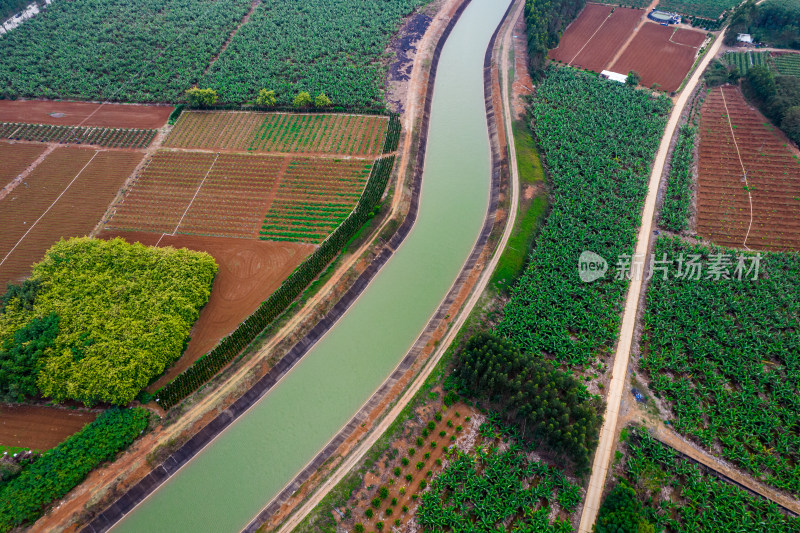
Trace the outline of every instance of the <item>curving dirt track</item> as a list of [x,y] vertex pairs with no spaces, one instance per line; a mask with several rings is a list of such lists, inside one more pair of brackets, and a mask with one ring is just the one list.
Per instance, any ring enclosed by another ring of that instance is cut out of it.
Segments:
[[156,106],[83,102],[40,100],[0,100],[0,122],[12,122],[109,127],[157,129],[165,125],[169,116],[174,108],[170,106]]
[[[703,104],[700,126],[697,233],[720,245],[767,250],[800,250],[800,168],[787,139],[759,112],[747,104],[738,88],[727,86],[712,90]],[[747,184],[744,180],[743,167],[747,177]],[[751,197],[752,201],[752,226],[751,221]]]
[[178,375],[217,344],[221,338],[229,334],[268,297],[315,247],[306,244],[186,235],[163,236],[159,233],[113,231],[105,230],[99,234],[99,238],[108,239],[120,236],[129,242],[138,242],[151,246],[185,248],[196,251],[207,251],[215,260],[219,266],[209,301],[203,309],[191,332],[191,339],[182,357],[160,378],[147,389],[153,392]]
[[79,430],[85,425],[91,422],[97,417],[97,413],[86,410],[78,410],[41,406],[13,406],[0,404],[0,445],[22,447],[43,451],[54,447],[66,438]]

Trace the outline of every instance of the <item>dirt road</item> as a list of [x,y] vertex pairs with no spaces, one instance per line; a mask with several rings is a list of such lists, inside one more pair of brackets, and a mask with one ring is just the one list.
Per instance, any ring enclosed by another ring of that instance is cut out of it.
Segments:
[[[423,369],[392,409],[355,450],[341,465],[317,490],[279,529],[279,533],[290,533],[320,502],[359,462],[395,420],[414,397],[455,338],[485,289],[514,227],[519,200],[519,179],[515,147],[513,143],[509,143],[509,161],[512,178],[510,213],[505,229],[494,255],[487,265],[473,291],[449,331]],[[501,73],[502,77],[503,113],[503,120],[508,140],[513,138],[511,112],[509,97],[509,55],[507,51],[513,46],[512,39],[514,22],[524,7],[524,0],[515,0],[514,14],[506,19],[506,27],[503,35],[502,50],[499,55],[502,59]]]
[[[625,382],[643,280],[639,277],[631,281],[626,299],[621,329],[614,360],[614,365],[607,399],[607,406],[600,434],[599,444],[596,452],[578,532],[588,533],[592,530],[600,505],[611,456],[616,444],[616,429],[621,400]],[[644,259],[648,251],[653,230],[654,216],[659,185],[663,172],[672,139],[686,104],[700,80],[703,72],[720,49],[722,42],[722,38],[718,38],[697,67],[675,103],[653,165],[633,262],[638,264],[638,268],[631,268],[632,272],[642,272],[644,267]]]

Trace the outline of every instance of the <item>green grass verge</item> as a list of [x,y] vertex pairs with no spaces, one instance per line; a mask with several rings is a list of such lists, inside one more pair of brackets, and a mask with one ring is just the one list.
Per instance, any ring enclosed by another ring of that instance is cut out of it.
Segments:
[[[546,214],[548,205],[546,193],[541,192],[530,199],[521,198],[514,229],[493,273],[491,280],[491,285],[502,291],[508,291],[524,269],[531,245]],[[542,186],[545,182],[545,174],[532,135],[523,121],[516,121],[513,125],[514,139],[522,193],[529,187]]]

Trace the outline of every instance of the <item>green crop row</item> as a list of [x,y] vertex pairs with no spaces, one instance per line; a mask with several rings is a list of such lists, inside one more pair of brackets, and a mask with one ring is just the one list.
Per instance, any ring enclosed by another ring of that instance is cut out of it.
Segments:
[[224,338],[215,348],[196,361],[193,365],[155,393],[158,402],[163,408],[168,409],[193,392],[217,373],[252,342],[256,337],[261,332],[292,304],[303,291],[335,257],[369,218],[383,195],[394,164],[394,156],[378,159],[374,164],[368,182],[356,207],[353,211],[310,256],[306,258],[268,299],[229,336]]
[[[611,350],[617,338],[622,303],[628,284],[627,279],[615,279],[614,267],[619,257],[633,253],[652,161],[659,144],[671,104],[668,98],[608,81],[575,69],[551,67],[537,90],[530,109],[534,133],[552,182],[552,210],[535,241],[528,265],[512,292],[497,331],[531,354],[547,354],[569,364],[582,365]],[[597,253],[611,265],[604,278],[586,284],[579,277],[579,259],[584,251]]]
[[127,409],[112,408],[104,412],[95,420],[54,448],[45,452],[34,462],[24,467],[17,477],[12,479],[0,489],[0,531],[9,531],[26,523],[32,523],[41,515],[48,504],[64,496],[102,462],[112,460],[118,452],[128,447],[147,426],[149,412],[143,408]]
[[680,128],[677,141],[673,151],[667,187],[660,215],[660,224],[664,228],[677,233],[688,228],[692,195],[691,188],[693,179],[692,172],[694,145],[697,128],[687,123]]
[[87,144],[112,147],[131,148],[144,148],[148,146],[158,131],[150,129],[129,129],[55,125],[16,123],[0,123],[0,138],[5,138],[16,140],[62,143]]

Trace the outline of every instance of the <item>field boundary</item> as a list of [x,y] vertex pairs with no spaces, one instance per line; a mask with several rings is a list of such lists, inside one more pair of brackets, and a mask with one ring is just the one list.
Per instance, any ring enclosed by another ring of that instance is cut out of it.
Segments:
[[[411,187],[412,195],[409,210],[403,222],[380,253],[347,291],[328,314],[323,318],[284,356],[260,379],[229,407],[223,411],[184,444],[85,526],[81,529],[81,533],[93,533],[107,531],[150,495],[162,484],[187,463],[270,390],[310,349],[333,325],[357,298],[410,232],[418,213],[422,174],[420,162],[424,163],[436,70],[440,54],[445,42],[470,0],[464,0],[454,14],[437,43],[431,63],[418,146],[415,171]],[[399,370],[407,358],[400,363]]]
[[745,185],[748,195],[750,209],[749,224],[743,243],[744,248],[750,250],[746,243],[752,228],[753,218],[753,204],[752,195],[747,178],[747,171],[744,165],[735,135],[735,132],[731,120],[730,114],[724,94],[724,90],[721,89],[720,91],[726,112],[726,117],[736,151],[738,159],[742,168],[743,176],[745,181]]

